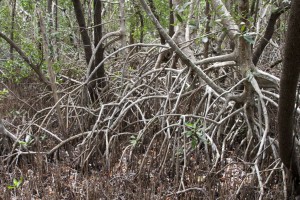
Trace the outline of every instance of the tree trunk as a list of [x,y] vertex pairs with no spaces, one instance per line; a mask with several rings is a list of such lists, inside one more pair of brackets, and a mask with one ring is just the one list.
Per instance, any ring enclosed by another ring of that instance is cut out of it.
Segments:
[[79,27],[82,40],[84,47],[84,49],[86,62],[88,65],[91,58],[92,54],[92,50],[90,38],[87,31],[86,26],[84,15],[81,4],[80,0],[72,0],[76,17]]
[[175,21],[174,17],[174,13],[172,0],[169,0],[169,11],[170,9],[169,14],[169,34],[171,37],[175,34],[174,25]]
[[[155,6],[154,3],[154,1],[153,0],[149,0],[149,5],[154,15],[159,22],[160,20],[160,19]],[[161,42],[161,44],[165,44],[166,42],[163,36],[159,33],[160,38]]]
[[[97,46],[100,41],[102,37],[102,27],[101,22],[102,24],[102,18],[101,14],[102,10],[101,1],[99,0],[94,0],[94,27],[95,25],[94,32],[94,46]],[[91,72],[101,63],[104,57],[104,51],[103,46],[102,44],[96,53],[95,51],[95,58],[94,65],[92,65],[92,67],[90,71]],[[98,69],[94,78],[95,79],[102,79],[106,76],[105,75],[104,65],[101,65]],[[101,88],[104,87],[105,83],[103,80],[100,80],[96,82]]]
[[[97,67],[96,73],[93,75],[89,84],[89,92],[92,102],[94,102],[98,99],[97,90],[98,87],[101,88],[105,87],[106,84],[104,79],[105,75],[104,65],[98,66],[102,61],[104,57],[104,50],[101,45],[95,54],[95,58],[92,64],[90,69],[88,69],[90,76]],[[85,18],[84,17],[84,13],[81,5],[80,0],[73,0],[73,4],[75,13],[80,29],[80,31],[84,47],[86,62],[89,66],[89,63],[93,54],[92,49],[92,44],[86,28]],[[102,11],[101,0],[94,0],[94,45],[96,46],[100,41],[102,37],[102,17],[101,13]]]
[[275,25],[278,18],[279,20],[280,15],[286,11],[289,7],[289,5],[282,4],[279,8],[272,12],[265,32],[254,52],[253,55],[252,62],[253,60],[254,65],[258,65],[257,64],[261,55],[268,43],[272,37],[275,30]]
[[[205,29],[205,33],[207,36],[205,37],[209,37],[208,36],[210,32],[210,22],[211,18],[210,9],[210,1],[208,0],[206,0],[205,13],[205,14],[207,18],[207,20]],[[204,58],[208,58],[209,48],[210,42],[209,38],[206,43],[204,45]],[[204,68],[208,67],[206,66],[208,65],[204,65]]]
[[300,15],[300,0],[293,0],[291,6],[291,10],[290,17],[288,22],[288,26],[283,63],[283,67],[280,84],[280,94],[279,103],[278,122],[279,144],[280,155],[281,159],[284,164],[290,171],[295,184],[295,188],[296,196],[300,196],[299,185],[299,163],[298,152],[294,142],[295,136],[293,133],[294,117],[293,113],[294,113],[296,94],[297,85],[299,77],[300,67],[299,62],[300,64],[300,20],[298,19]]
[[[10,38],[13,42],[14,40],[15,25],[15,21],[16,5],[16,0],[12,0],[12,8],[11,23],[11,31]],[[13,60],[14,58],[13,54],[14,48],[11,44],[10,49],[10,59]]]
[[[102,43],[101,45],[95,53],[95,58],[93,64],[91,65],[91,69],[89,69],[89,74],[90,76],[97,67],[96,73],[92,76],[89,86],[89,92],[92,102],[96,102],[99,98],[98,93],[98,88],[104,88],[106,84],[104,78],[105,78],[105,74],[104,65],[102,64],[98,66],[102,61],[104,57],[104,51]],[[97,46],[100,41],[102,37],[102,13],[101,15],[102,10],[101,1],[99,0],[94,0],[94,46]]]

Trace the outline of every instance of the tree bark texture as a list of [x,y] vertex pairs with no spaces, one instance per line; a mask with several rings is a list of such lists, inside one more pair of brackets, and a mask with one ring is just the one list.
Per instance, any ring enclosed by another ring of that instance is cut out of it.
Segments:
[[90,59],[92,55],[92,51],[90,38],[87,31],[86,26],[84,15],[80,0],[72,0],[76,17],[79,26],[81,37],[82,37],[82,41],[84,46],[85,57],[86,59],[86,63],[89,64]]
[[300,14],[300,0],[293,0],[291,6],[290,19],[289,17],[285,49],[283,63],[283,67],[280,84],[280,94],[279,103],[278,122],[279,144],[280,156],[282,161],[286,167],[290,170],[294,180],[294,183],[296,183],[296,192],[298,195],[300,194],[297,188],[299,188],[299,172],[298,170],[299,166],[298,157],[295,146],[294,140],[295,140],[293,133],[294,117],[293,113],[295,108],[296,90],[299,76],[300,68],[300,22],[299,18]]
[[[16,6],[16,0],[13,0],[12,2],[11,23],[11,29],[10,38],[13,42],[14,40],[15,24]],[[10,59],[12,60],[14,59],[13,52],[14,48],[11,44],[10,49]]]
[[272,37],[275,30],[275,25],[277,20],[283,12],[284,13],[289,7],[290,6],[281,5],[278,9],[272,12],[268,22],[266,30],[264,34],[254,52],[253,55],[252,62],[253,60],[254,65],[258,65],[257,64],[262,53],[264,49],[265,48]]
[[174,15],[173,4],[172,0],[169,0],[169,10],[170,8],[169,15],[169,36],[170,36],[172,37],[175,33],[174,26],[175,20]]
[[[160,21],[159,14],[158,16],[157,10],[154,4],[154,1],[153,0],[149,0],[149,5],[151,9],[151,10],[153,13],[155,17],[158,21]],[[162,33],[159,33],[161,44],[165,44],[166,42],[165,38],[160,34]]]
[[[92,48],[92,44],[87,30],[85,21],[84,14],[80,0],[72,0],[76,17],[80,28],[80,32],[82,39],[84,47],[86,62],[89,66],[93,53]],[[101,88],[105,87],[105,82],[103,79],[105,76],[105,71],[103,63],[99,68],[98,66],[96,73],[90,78],[91,82],[89,85],[89,93],[93,102],[98,99],[97,94],[97,87]],[[93,0],[94,6],[94,44],[96,47],[102,38],[102,13],[101,15],[102,10],[101,1],[99,0]],[[95,53],[95,59],[91,62],[93,62],[90,69],[88,69],[90,75],[94,70],[102,61],[104,57],[104,49],[102,44]]]
[[[94,27],[95,25],[94,32],[94,46],[96,47],[97,45],[100,41],[102,37],[102,18],[101,14],[102,10],[101,1],[99,0],[94,0]],[[99,49],[95,52],[95,58],[94,65],[92,65],[92,67],[90,71],[92,72],[99,63],[101,63],[104,57],[104,52],[103,45],[101,45]],[[94,78],[101,78],[105,77],[104,65],[103,65],[97,70],[96,75]],[[101,86],[102,80],[98,81],[96,82],[99,82]]]

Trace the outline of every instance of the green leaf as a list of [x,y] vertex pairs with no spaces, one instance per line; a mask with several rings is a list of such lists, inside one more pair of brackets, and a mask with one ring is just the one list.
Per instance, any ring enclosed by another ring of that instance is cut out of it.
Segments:
[[22,145],[27,145],[27,142],[22,141],[18,141],[19,144]]
[[136,146],[138,142],[137,137],[133,135],[130,137],[130,143],[134,146]]
[[216,13],[217,12],[222,8],[222,5],[218,5],[216,9]]
[[185,126],[189,127],[190,128],[194,128],[195,127],[194,123],[187,122],[186,124],[185,122]]
[[10,185],[6,187],[9,189],[15,189],[15,186]]
[[193,149],[195,149],[198,143],[197,139],[195,138],[193,138],[191,144]]
[[246,35],[243,36],[246,41],[251,44],[254,44],[254,42],[253,38]]
[[182,17],[177,13],[175,15],[178,21],[182,23],[183,21]]
[[23,181],[23,177],[21,177],[19,181],[17,181],[16,187],[19,187]]
[[243,32],[247,29],[246,28],[245,24],[243,24],[240,29],[242,29],[239,31]]
[[8,90],[4,88],[5,89],[0,90],[0,95],[3,96],[1,95],[6,95],[10,92]]
[[190,137],[194,134],[193,133],[192,131],[188,131],[186,132],[185,133],[186,137]]
[[13,185],[16,186],[18,185],[18,180],[14,178],[13,181]]
[[8,185],[7,188],[10,189],[15,189],[19,187],[23,181],[23,177],[21,177],[20,180],[17,180],[15,177],[13,180],[13,185]]
[[197,28],[198,30],[197,25],[195,21],[190,21],[189,23],[189,27],[193,30],[197,30]]

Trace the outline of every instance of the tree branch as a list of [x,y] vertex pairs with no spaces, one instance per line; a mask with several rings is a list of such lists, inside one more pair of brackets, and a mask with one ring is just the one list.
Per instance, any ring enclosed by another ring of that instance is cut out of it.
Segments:
[[258,62],[261,55],[269,41],[272,37],[275,30],[275,25],[277,20],[280,16],[283,13],[290,8],[290,4],[282,4],[278,9],[272,12],[263,37],[260,40],[258,45],[253,54],[253,56],[252,60],[255,66]]
[[231,40],[234,40],[235,38],[239,33],[239,29],[237,25],[229,12],[226,8],[222,1],[223,0],[212,0],[212,5],[214,9],[217,13],[217,15],[221,18],[221,22],[223,26],[227,29],[228,33],[229,36]]
[[28,56],[26,56],[25,52],[23,52],[19,46],[13,41],[9,38],[3,33],[0,30],[0,37],[2,38],[14,48],[22,58],[30,67],[38,76],[41,82],[42,81],[44,83],[49,84],[47,79],[42,72],[39,66],[35,65]]
[[193,69],[197,73],[199,77],[205,81],[208,85],[218,93],[220,94],[224,92],[224,90],[213,82],[213,80],[211,79],[186,56],[183,52],[178,46],[166,32],[162,26],[160,24],[153,14],[151,10],[145,1],[146,0],[140,0],[142,6],[154,24],[159,32],[166,40],[166,41],[170,46],[177,54],[180,58],[185,64]]

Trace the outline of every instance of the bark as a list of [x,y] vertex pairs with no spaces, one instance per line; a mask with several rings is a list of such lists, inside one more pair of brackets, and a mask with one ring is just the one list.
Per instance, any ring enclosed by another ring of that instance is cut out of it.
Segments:
[[239,29],[229,12],[226,8],[222,0],[212,0],[211,3],[213,9],[217,11],[217,14],[220,18],[221,16],[221,22],[223,26],[227,29],[228,33],[229,36],[231,40],[235,40],[235,38],[239,33]]
[[[58,32],[58,0],[54,0],[54,1],[53,5],[54,3],[52,14],[52,21],[54,28],[55,32]],[[54,36],[53,41],[53,47],[55,54],[55,60],[59,60],[60,58],[60,49],[58,44],[58,40],[57,36]]]
[[269,20],[267,26],[266,30],[263,37],[262,38],[259,42],[259,43],[254,52],[253,55],[252,62],[253,60],[254,65],[258,65],[257,64],[261,55],[264,50],[264,49],[272,37],[275,30],[275,25],[277,20],[280,16],[283,13],[291,6],[289,5],[282,5],[276,10],[272,12]]
[[250,14],[252,16],[255,14],[257,14],[253,12],[255,12],[255,8],[256,6],[259,2],[259,0],[253,0],[251,5]]
[[58,91],[56,83],[56,76],[53,67],[54,59],[50,51],[49,41],[46,34],[46,29],[44,23],[40,14],[39,15],[39,19],[42,37],[43,39],[43,43],[45,54],[48,72],[49,77],[50,81],[51,90],[52,90],[55,107],[57,113],[59,125],[61,130],[65,135],[66,131],[66,127],[64,123],[62,112],[61,107],[60,109],[61,102],[59,101],[60,99],[58,95]]
[[[243,77],[246,77],[246,74],[249,69],[249,67],[254,67],[250,64],[252,64],[251,60],[252,56],[251,51],[251,47],[249,43],[242,37],[239,37],[239,44],[238,49],[239,54],[238,63],[241,69],[240,69],[242,73]],[[240,0],[239,5],[239,12],[241,15],[241,22],[243,22],[246,26],[246,27],[243,33],[245,33],[250,30],[249,29],[250,27],[248,19],[247,21],[249,14],[248,16],[249,8],[249,4],[248,0]]]
[[[101,42],[102,38],[102,6],[100,0],[93,0],[94,6],[94,17],[93,15],[94,21],[94,45],[99,47],[95,49],[94,55],[95,54],[94,60],[91,60],[92,56],[93,56],[92,45],[86,26],[83,10],[81,5],[80,0],[72,0],[76,17],[80,28],[81,37],[83,42],[85,54],[86,62],[89,66],[88,73],[88,78],[90,81],[88,89],[92,102],[94,102],[98,99],[97,94],[97,88],[103,88],[106,84],[104,80],[105,74],[104,64],[102,62],[104,58],[104,48]],[[92,63],[90,66],[90,61]],[[97,44],[100,43],[100,46]]]
[[102,42],[101,44],[100,42],[102,38],[102,16],[101,11],[102,13],[102,8],[101,1],[99,0],[94,0],[94,27],[95,25],[94,32],[94,46],[97,46],[99,42],[100,43],[100,47],[96,48],[94,53],[95,57],[90,69],[88,69],[89,73],[89,76],[96,68],[96,72],[92,75],[91,80],[89,84],[89,92],[92,102],[96,102],[99,98],[98,93],[98,88],[104,88],[106,84],[105,79],[104,81],[105,75],[105,73],[104,64],[100,62],[102,62],[104,58],[104,50]]
[[[152,12],[157,20],[160,21],[160,19],[155,6],[153,0],[149,0],[149,5]],[[159,33],[161,44],[165,44],[166,42],[165,38],[160,34],[162,33]]]
[[[125,16],[125,0],[119,0],[119,6],[120,14],[119,12],[120,24],[120,30],[121,36],[120,34],[121,43],[121,47],[127,46],[126,45],[126,33]],[[101,13],[100,14],[101,16]]]
[[140,41],[138,42],[143,43],[144,39],[144,19],[142,14],[139,10],[137,13],[139,17],[140,25]]
[[291,4],[291,10],[290,17],[288,23],[288,28],[287,32],[282,72],[280,84],[280,96],[279,101],[278,122],[279,144],[280,157],[285,166],[289,169],[294,179],[296,195],[300,195],[299,188],[299,165],[298,160],[299,160],[294,141],[295,139],[293,134],[294,118],[293,112],[295,107],[296,91],[300,70],[300,26],[300,22],[299,18],[300,14],[300,1],[296,0],[293,0]]
[[86,63],[89,64],[90,59],[92,55],[92,50],[90,38],[87,31],[86,26],[84,15],[80,0],[72,0],[76,17],[79,27],[82,40],[84,46],[84,50],[85,54]]
[[[99,0],[94,0],[94,27],[95,25],[94,32],[94,46],[97,46],[100,41],[102,38],[102,27],[101,22],[102,24],[102,18],[101,14],[102,10],[101,1]],[[92,65],[91,71],[93,71],[98,64],[101,63],[104,57],[104,51],[102,43],[101,45],[95,53],[95,58],[94,65]],[[105,73],[104,66],[103,63],[98,69],[96,73],[94,79],[99,78],[101,79],[105,77]],[[101,80],[98,81],[100,87],[104,87],[105,86],[101,84],[105,83]]]
[[189,8],[189,12],[188,17],[186,22],[185,31],[185,41],[189,41],[191,36],[191,33],[190,24],[192,20],[194,14],[195,4],[195,0],[191,0],[190,3]]
[[175,32],[174,27],[175,20],[174,17],[174,13],[172,0],[169,0],[169,11],[170,9],[169,14],[169,36],[173,37],[171,36],[173,36]]
[[[210,4],[209,0],[206,0],[205,13],[205,14],[207,18],[207,20],[205,29],[205,33],[207,36],[210,32],[210,22],[211,18],[210,9]],[[210,41],[208,40],[204,45],[204,58],[208,58],[209,49]],[[205,68],[207,67],[206,65]]]
[[257,22],[258,13],[260,2],[260,0],[253,0],[252,4],[251,5],[250,16],[254,16],[254,20],[253,24],[256,24]]
[[[19,142],[19,140],[16,136],[5,129],[2,119],[2,116],[0,119],[0,138],[3,139],[4,139],[3,136],[9,137],[11,139],[15,142]],[[2,145],[3,147],[3,142]]]
[[[11,24],[11,31],[10,38],[13,42],[14,40],[15,24],[15,20],[16,8],[16,0],[13,0],[12,3],[12,9]],[[12,60],[14,59],[13,52],[14,48],[11,44],[10,49],[10,59]]]
[[58,0],[55,0],[55,7],[54,11],[55,23],[55,30],[58,31]]
[[201,68],[197,67],[191,60],[191,59],[187,57],[174,41],[172,39],[165,31],[163,27],[161,26],[159,22],[155,17],[151,10],[145,1],[146,0],[140,0],[142,6],[151,20],[153,22],[157,29],[160,33],[163,36],[170,46],[175,52],[178,56],[187,66],[192,68],[192,70],[196,70],[195,71],[199,77],[205,81],[210,87],[218,93],[220,94],[224,92],[224,90],[213,82],[214,81],[204,73]]
[[52,4],[53,0],[47,0],[47,10],[48,14],[51,14],[52,12]]

